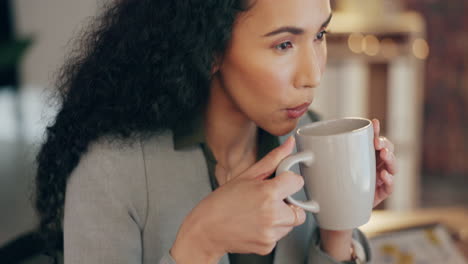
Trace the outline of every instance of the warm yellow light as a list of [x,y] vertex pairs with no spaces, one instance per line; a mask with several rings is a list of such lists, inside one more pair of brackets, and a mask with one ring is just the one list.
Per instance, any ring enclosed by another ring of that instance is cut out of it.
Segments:
[[380,50],[380,43],[378,39],[373,35],[366,35],[362,41],[362,49],[366,54],[370,56],[374,56],[378,54]]
[[391,39],[387,38],[386,38],[382,40],[380,44],[381,46],[381,52],[382,56],[388,59],[390,59],[398,55],[398,47],[396,43],[396,42]]
[[412,48],[414,56],[420,59],[425,59],[428,57],[429,53],[429,46],[426,40],[422,39],[418,38],[420,39],[416,39],[413,43]]
[[361,53],[362,51],[362,44],[363,35],[358,33],[353,33],[349,35],[348,40],[348,46],[351,51],[355,53]]

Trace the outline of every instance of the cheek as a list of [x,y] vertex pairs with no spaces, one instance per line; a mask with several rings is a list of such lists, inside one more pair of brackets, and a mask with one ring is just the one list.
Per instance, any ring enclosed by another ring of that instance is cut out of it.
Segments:
[[264,103],[268,104],[272,103],[277,104],[281,104],[285,101],[290,83],[290,70],[279,67],[276,67],[272,64],[266,64],[261,67],[258,67],[255,71],[250,73],[250,79],[255,82],[255,86],[251,87],[253,92],[258,96],[264,98]]
[[325,71],[327,63],[327,57],[328,59],[327,53],[328,53],[327,49],[327,45],[326,42],[324,42],[321,48],[322,48],[321,53],[320,51],[321,56],[320,60],[321,64],[321,72],[322,76]]
[[[231,93],[241,106],[250,107],[256,106],[257,110],[271,111],[275,110],[270,108],[274,108],[282,105],[286,101],[287,91],[291,79],[290,74],[291,71],[283,67],[279,67],[273,63],[264,59],[257,58],[248,61],[244,61],[232,64],[225,73],[226,81]],[[257,103],[262,101],[262,104]]]
[[[294,69],[293,64],[283,62],[273,61],[263,58],[258,58],[247,61],[239,61],[235,62],[232,60],[225,64],[222,71],[223,79],[226,90],[239,110],[251,120],[268,132],[277,136],[286,134],[293,130],[297,124],[296,120],[288,119],[283,111],[285,107],[289,106],[291,94],[292,76]],[[254,58],[252,57],[244,56],[243,58]]]

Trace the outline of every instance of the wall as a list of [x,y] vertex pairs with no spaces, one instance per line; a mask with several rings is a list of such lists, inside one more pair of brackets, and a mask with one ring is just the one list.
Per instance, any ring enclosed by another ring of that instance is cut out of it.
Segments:
[[468,177],[468,47],[468,1],[464,0],[405,0],[408,8],[422,13],[426,20],[428,32],[428,39],[431,50],[427,65],[425,93],[424,129],[423,142],[423,172],[427,175],[436,175],[440,177]]
[[33,35],[35,38],[35,42],[25,56],[20,71],[20,81],[23,87],[53,87],[54,72],[62,65],[67,48],[67,44],[72,37],[83,25],[90,17],[95,15],[98,8],[98,2],[104,2],[97,0],[42,0],[38,1],[24,0],[14,0],[12,6],[14,13],[17,34],[21,36],[26,35]]

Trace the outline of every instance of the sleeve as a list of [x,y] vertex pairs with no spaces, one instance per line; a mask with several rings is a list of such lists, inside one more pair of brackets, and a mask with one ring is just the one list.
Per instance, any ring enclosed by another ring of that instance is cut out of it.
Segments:
[[[143,263],[143,252],[142,231],[146,222],[147,201],[146,178],[141,149],[136,147],[126,148],[121,146],[117,147],[106,144],[100,144],[92,147],[88,153],[82,157],[81,161],[71,175],[67,184],[64,213],[64,264],[87,263],[111,263],[115,264],[124,263]],[[158,262],[162,264],[175,264],[169,252]]]
[[[319,228],[315,228],[312,234],[311,241],[309,248],[309,254],[306,264],[314,264],[318,263],[323,264],[340,264],[338,263],[347,264],[353,264],[356,262],[352,261],[338,262],[331,258],[327,253],[323,252],[320,248],[320,239]],[[371,257],[370,249],[368,241],[364,234],[358,229],[353,230],[353,240],[358,243],[363,247],[355,249],[359,255],[363,253],[365,255],[366,263],[370,263]]]

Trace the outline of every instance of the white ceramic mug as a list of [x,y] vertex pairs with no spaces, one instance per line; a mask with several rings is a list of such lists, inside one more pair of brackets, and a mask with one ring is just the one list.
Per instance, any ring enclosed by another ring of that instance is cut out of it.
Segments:
[[340,119],[312,123],[297,129],[295,133],[297,148],[298,152],[284,159],[277,168],[276,175],[288,170],[296,163],[300,163],[301,174],[305,181],[304,189],[311,200],[307,201],[299,201],[289,196],[286,200],[292,204],[314,213],[319,226],[324,229],[335,230],[342,230],[355,228],[364,224],[369,220],[373,206],[373,202],[375,190],[376,170],[375,150],[373,142],[374,136],[373,126],[371,120],[360,118],[344,118]]

